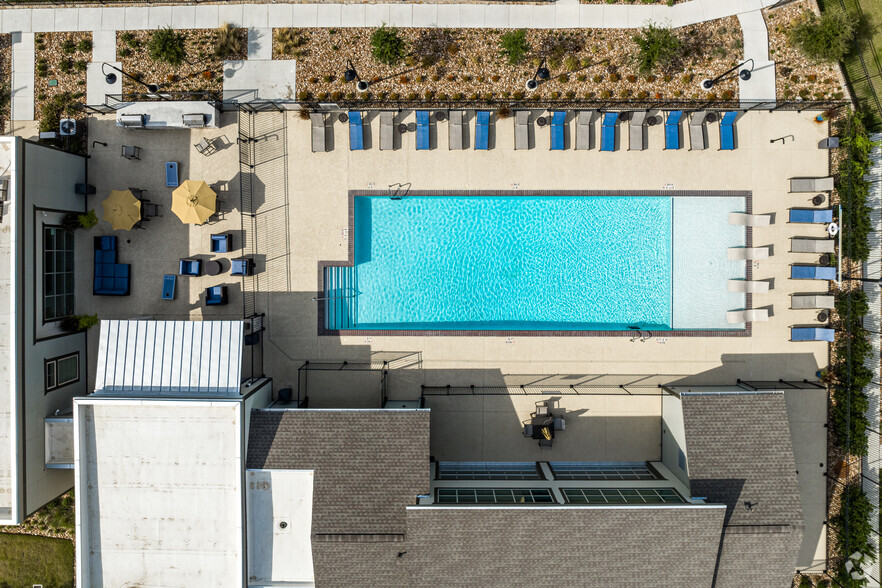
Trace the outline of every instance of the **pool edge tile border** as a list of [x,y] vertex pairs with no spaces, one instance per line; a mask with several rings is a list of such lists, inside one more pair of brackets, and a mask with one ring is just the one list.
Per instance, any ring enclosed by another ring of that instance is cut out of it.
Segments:
[[[348,260],[317,261],[317,335],[322,336],[465,336],[488,337],[633,337],[633,331],[621,330],[562,331],[546,330],[365,330],[360,329],[330,330],[325,327],[324,272],[325,267],[354,267],[354,198],[359,196],[390,197],[389,190],[348,190]],[[745,213],[752,213],[752,191],[746,190],[408,190],[404,196],[550,196],[603,197],[632,196],[739,197],[745,198]],[[670,337],[752,337],[752,323],[747,322],[744,329],[720,330],[690,330],[650,331],[652,338],[663,339]],[[752,280],[752,265],[750,261],[745,261],[745,280]],[[752,247],[752,228],[746,227],[746,247]],[[752,309],[752,294],[745,294],[745,309]]]

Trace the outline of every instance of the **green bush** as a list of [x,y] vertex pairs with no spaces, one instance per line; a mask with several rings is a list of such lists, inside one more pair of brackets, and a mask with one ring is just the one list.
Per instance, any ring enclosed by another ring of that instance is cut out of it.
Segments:
[[92,41],[88,39],[81,39],[77,45],[77,50],[81,52],[88,52],[92,50]]
[[832,9],[824,12],[820,17],[811,12],[790,30],[790,41],[807,57],[814,60],[832,62],[839,61],[848,54],[856,34],[857,24],[855,18],[840,10]]
[[856,261],[867,261],[869,254],[868,234],[872,228],[867,200],[869,193],[869,183],[864,179],[872,164],[870,157],[872,151],[876,144],[870,139],[864,123],[864,117],[860,111],[846,113],[839,125],[838,133],[846,156],[840,164],[837,188],[843,209],[843,218],[839,219],[843,232],[843,249],[840,253],[843,257]]
[[638,53],[636,57],[638,68],[641,74],[647,75],[658,67],[664,67],[670,64],[679,56],[682,46],[680,41],[670,28],[656,26],[654,23],[649,23],[640,33],[631,38],[638,45]]
[[371,42],[372,54],[375,60],[386,65],[397,65],[404,58],[406,50],[406,45],[404,40],[400,36],[397,28],[393,27],[386,28],[385,22],[381,27],[374,30],[371,35]]
[[235,28],[229,23],[223,23],[217,30],[217,37],[214,50],[215,56],[222,58],[243,56],[246,52],[247,48],[239,29]]
[[[873,531],[870,520],[873,506],[862,489],[859,481],[847,483],[841,497],[841,506],[838,513],[830,517],[829,524],[836,534],[840,548],[840,553],[846,557],[856,552],[864,553],[865,559],[874,559],[874,549],[870,540]],[[849,586],[854,584],[845,584]]]
[[76,45],[73,40],[67,38],[62,44],[61,48],[63,53],[68,54],[73,54],[76,50]]
[[530,50],[530,46],[526,39],[526,31],[523,29],[517,29],[501,35],[499,43],[500,51],[500,55],[506,58],[510,64],[516,65],[522,62],[526,55]]
[[152,35],[147,45],[148,54],[153,61],[168,63],[173,66],[179,66],[185,61],[186,53],[185,46],[186,36],[182,33],[177,32],[169,27],[156,30]]

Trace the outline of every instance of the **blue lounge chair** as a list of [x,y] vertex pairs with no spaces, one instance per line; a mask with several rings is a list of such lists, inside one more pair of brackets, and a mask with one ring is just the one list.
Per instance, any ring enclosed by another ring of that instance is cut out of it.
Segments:
[[551,124],[551,150],[564,150],[564,125],[566,113],[561,111],[553,112]]
[[417,126],[416,147],[417,150],[430,150],[430,136],[429,111],[416,111]]
[[831,223],[833,220],[833,213],[831,209],[820,210],[810,209],[790,209],[789,222],[796,223]]
[[166,274],[163,278],[162,293],[161,300],[173,300],[175,294],[176,276],[171,274]]
[[670,150],[676,150],[680,149],[680,121],[682,117],[682,111],[671,111],[668,114],[665,124],[665,149]]
[[185,259],[181,259],[179,265],[179,275],[192,276],[199,276],[201,273],[201,260]]
[[619,113],[613,112],[606,112],[604,116],[602,124],[601,145],[601,151],[615,151],[616,147],[616,124]]
[[735,148],[734,124],[738,113],[734,111],[728,111],[723,116],[720,123],[720,134],[721,150],[734,150]]
[[837,271],[835,267],[803,265],[795,265],[791,267],[791,279],[829,280],[835,280]]
[[475,147],[476,150],[489,150],[489,127],[490,111],[477,111],[476,116],[476,124]]
[[820,341],[833,342],[835,333],[834,329],[822,328],[810,328],[804,327],[802,328],[791,328],[791,341]]
[[232,249],[231,244],[231,234],[211,234],[211,253],[227,253]]
[[232,260],[231,265],[231,275],[247,276],[253,274],[253,260],[250,258],[241,258]]
[[351,111],[348,113],[349,119],[350,143],[350,150],[364,150],[363,129],[361,111]]
[[226,286],[214,286],[206,289],[205,301],[205,305],[223,305],[227,304],[227,291]]

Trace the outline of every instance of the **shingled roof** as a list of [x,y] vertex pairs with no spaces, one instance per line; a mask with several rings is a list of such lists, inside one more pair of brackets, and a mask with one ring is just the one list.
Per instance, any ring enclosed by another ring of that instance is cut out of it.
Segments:
[[785,401],[783,393],[739,394],[685,394],[681,395],[692,496],[706,497],[708,502],[727,505],[726,519],[715,584],[716,588],[751,585],[773,587],[790,585],[802,539],[803,519]]
[[633,506],[573,508],[563,507],[537,508],[414,507],[407,510],[408,536],[406,558],[411,587],[520,586],[675,586],[679,588],[706,588],[711,585],[725,510],[719,506],[700,506],[672,505],[646,508]]
[[397,555],[405,550],[406,506],[416,504],[417,496],[430,491],[429,410],[313,410],[252,410],[246,468],[251,469],[306,469],[315,471],[312,512],[312,542],[314,575],[318,586],[405,586],[403,561]]

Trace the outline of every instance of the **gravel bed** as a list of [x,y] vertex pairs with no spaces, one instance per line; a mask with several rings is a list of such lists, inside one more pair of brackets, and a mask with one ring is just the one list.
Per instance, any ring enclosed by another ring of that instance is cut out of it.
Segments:
[[11,34],[0,34],[0,91],[5,95],[2,101],[0,101],[0,128],[7,128],[6,123],[9,123],[10,112],[11,90],[11,65],[12,61],[11,42]]
[[[680,62],[647,77],[639,76],[634,59],[637,49],[632,38],[639,30],[574,29],[565,31],[527,30],[527,39],[533,50],[521,64],[512,66],[499,53],[499,37],[506,29],[456,29],[448,31],[453,40],[432,59],[426,60],[416,51],[395,68],[375,62],[370,49],[371,28],[338,29],[328,28],[309,28],[295,30],[304,42],[286,56],[277,36],[282,29],[274,29],[273,55],[275,59],[297,59],[297,90],[299,99],[337,99],[354,97],[354,84],[342,81],[347,59],[352,60],[361,78],[372,82],[368,99],[520,99],[525,82],[533,76],[543,55],[559,55],[547,59],[551,75],[530,98],[535,99],[737,99],[738,85],[734,78],[718,83],[712,94],[699,89],[698,80],[717,75],[736,64],[742,53],[743,40],[736,16],[675,29],[687,49]],[[410,49],[437,45],[437,35],[445,33],[439,29],[398,29]]]
[[[153,33],[149,30],[117,31],[117,56],[126,72],[146,83],[157,83],[163,90],[187,92],[208,91],[221,94],[223,84],[223,63],[226,58],[218,57],[214,54],[218,33],[217,29],[180,29],[186,38],[185,43],[186,61],[179,66],[173,66],[163,62],[152,61],[147,51],[147,45]],[[144,87],[123,76],[123,93],[138,93],[146,91]],[[247,28],[237,29],[247,48]],[[231,59],[246,59],[245,55],[227,56]]]
[[769,34],[769,47],[770,59],[776,62],[776,93],[778,99],[792,99],[799,97],[805,100],[844,99],[847,94],[841,84],[835,64],[815,63],[808,61],[788,39],[788,31],[808,13],[816,10],[812,0],[797,0],[777,8],[763,10]]
[[[70,104],[81,104],[85,103],[86,87],[86,66],[92,59],[92,32],[54,32],[52,33],[36,33],[35,38],[35,82],[34,86],[35,96],[35,118],[40,119],[44,106],[58,96],[68,93],[71,99]],[[65,115],[72,118],[85,119],[84,115],[69,109]],[[57,80],[57,85],[50,85],[52,80]],[[87,43],[86,47],[81,46],[82,41]]]

